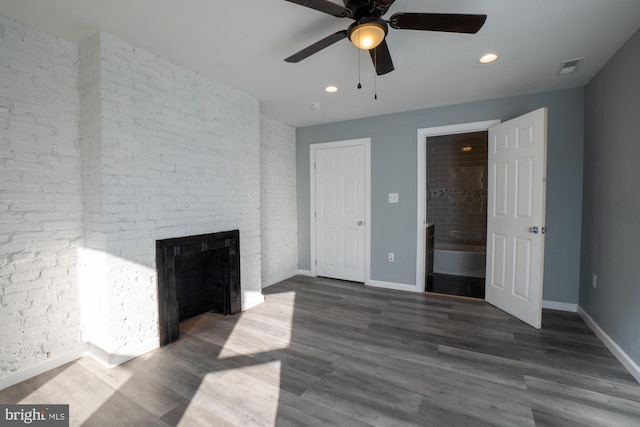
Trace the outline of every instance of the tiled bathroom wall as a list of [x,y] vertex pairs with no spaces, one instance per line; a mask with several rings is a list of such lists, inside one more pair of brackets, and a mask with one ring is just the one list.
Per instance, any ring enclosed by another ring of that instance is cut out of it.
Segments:
[[486,246],[487,192],[487,131],[431,137],[427,138],[427,222],[435,224],[435,244],[445,243]]

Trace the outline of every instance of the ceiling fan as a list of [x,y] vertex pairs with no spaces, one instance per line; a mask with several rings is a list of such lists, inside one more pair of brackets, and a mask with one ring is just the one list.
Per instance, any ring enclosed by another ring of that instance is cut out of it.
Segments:
[[344,0],[344,7],[327,0],[285,0],[341,18],[349,18],[355,21],[345,30],[339,31],[307,47],[285,59],[286,62],[296,63],[345,38],[349,38],[354,45],[361,49],[369,51],[378,76],[394,71],[394,67],[385,38],[389,27],[396,29],[433,31],[474,34],[480,30],[486,19],[487,15],[465,14],[413,13],[396,13],[387,20],[381,18],[396,0]]

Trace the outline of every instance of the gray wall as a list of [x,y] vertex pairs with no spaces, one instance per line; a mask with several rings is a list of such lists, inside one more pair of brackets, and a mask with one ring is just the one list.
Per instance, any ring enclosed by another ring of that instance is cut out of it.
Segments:
[[[371,137],[372,183],[371,279],[406,284],[415,284],[416,271],[417,179],[416,141],[417,129],[429,127],[497,119],[507,120],[542,107],[548,107],[547,201],[546,222],[547,227],[543,299],[569,303],[578,303],[582,189],[582,170],[584,115],[584,89],[578,88],[419,110],[395,114],[300,128],[297,129],[297,166],[299,269],[310,270],[309,163],[309,145],[315,143]],[[399,192],[400,204],[387,204],[388,192]],[[387,263],[387,252],[395,252],[395,263]]]
[[[640,120],[640,36],[638,31],[616,54],[586,87],[585,96],[585,137],[582,248],[580,284],[580,305],[596,322],[635,362],[640,364],[640,244],[640,139],[637,127]],[[593,272],[598,275],[598,284],[596,289],[591,286]]]

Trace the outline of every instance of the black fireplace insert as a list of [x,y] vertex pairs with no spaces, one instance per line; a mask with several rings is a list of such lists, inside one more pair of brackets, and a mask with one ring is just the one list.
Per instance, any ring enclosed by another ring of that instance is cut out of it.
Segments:
[[161,240],[156,241],[156,260],[158,283],[160,345],[165,345],[178,339],[179,335],[179,321],[207,312],[220,313],[226,315],[241,312],[240,271],[239,230],[222,232]]

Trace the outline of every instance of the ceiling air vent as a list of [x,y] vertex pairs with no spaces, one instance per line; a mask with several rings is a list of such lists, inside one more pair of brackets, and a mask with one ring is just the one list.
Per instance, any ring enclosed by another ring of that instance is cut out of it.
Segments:
[[562,61],[559,69],[557,75],[563,75],[570,74],[575,72],[579,69],[585,58],[585,57],[578,58]]

